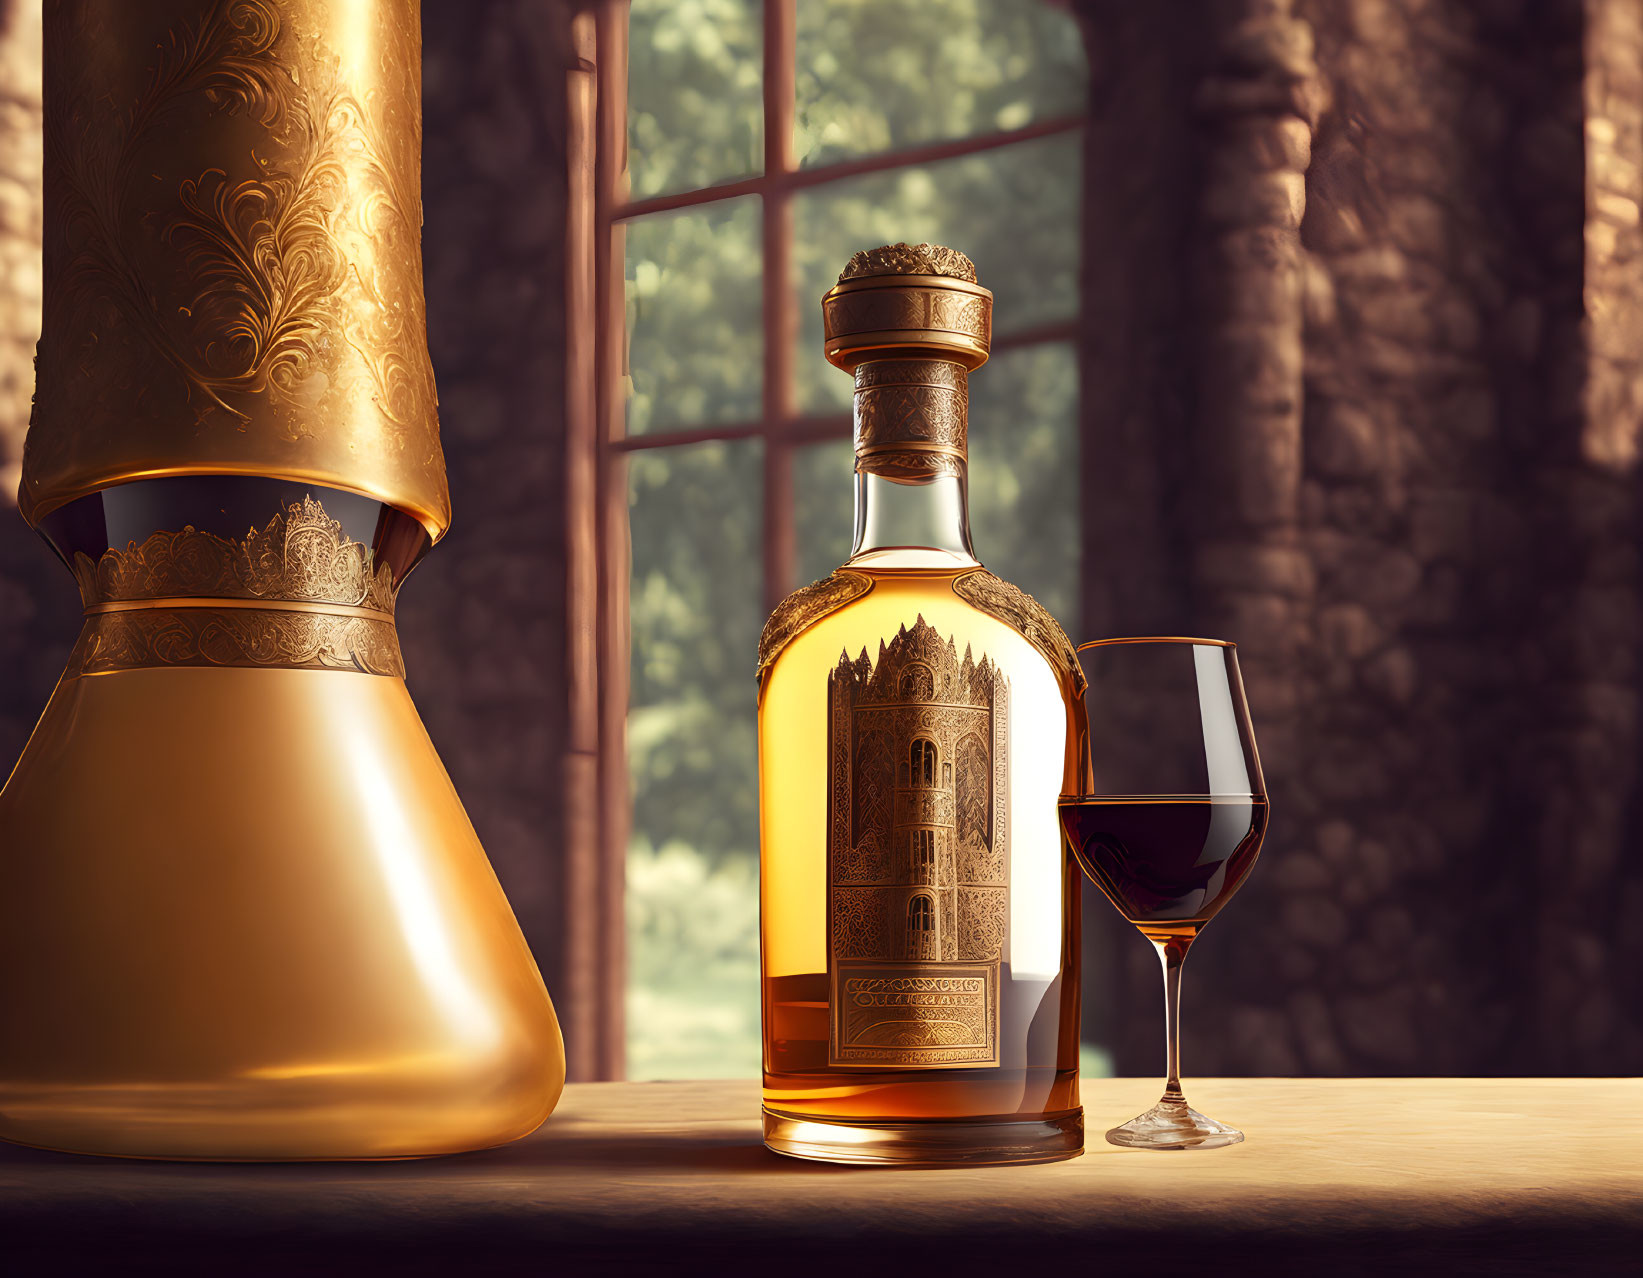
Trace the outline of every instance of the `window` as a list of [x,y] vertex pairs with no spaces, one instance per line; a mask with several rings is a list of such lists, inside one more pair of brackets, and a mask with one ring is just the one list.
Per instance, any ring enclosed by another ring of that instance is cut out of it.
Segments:
[[916,786],[933,787],[935,783],[937,755],[934,743],[924,738],[916,738],[911,742],[910,755],[911,785]]
[[936,884],[935,832],[926,828],[910,832],[911,862],[911,882],[918,884]]
[[[625,68],[625,123],[600,106],[599,295],[608,311],[599,326],[601,527],[627,522],[631,569],[620,536],[601,538],[608,615],[626,610],[631,658],[625,687],[606,683],[602,703],[619,726],[600,741],[626,740],[628,962],[627,1073],[632,1078],[752,1075],[758,1068],[756,731],[751,668],[764,616],[792,588],[828,573],[848,556],[853,495],[848,378],[824,363],[819,299],[853,251],[885,242],[931,240],[968,251],[996,296],[994,361],[972,380],[971,511],[981,558],[1070,621],[1077,599],[1075,331],[1081,122],[1086,90],[1081,39],[1070,13],[1054,3],[984,0],[635,0],[600,10],[598,66]],[[913,783],[936,784],[934,745]],[[626,178],[604,158],[627,144]]]
[[930,896],[922,893],[912,897],[908,905],[907,934],[907,957],[914,959],[935,959],[939,957],[939,939],[936,934],[936,928],[934,904]]
[[900,694],[905,701],[918,702],[928,701],[934,694],[934,678],[932,668],[921,662],[914,662],[902,673],[900,681]]

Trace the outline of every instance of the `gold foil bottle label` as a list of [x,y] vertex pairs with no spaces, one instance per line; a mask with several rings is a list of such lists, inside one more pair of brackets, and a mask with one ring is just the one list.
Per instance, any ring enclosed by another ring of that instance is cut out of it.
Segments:
[[829,1063],[835,1066],[875,1068],[985,1067],[999,1064],[1001,962],[1008,929],[1008,683],[996,666],[943,638],[920,617],[880,648],[878,659],[842,657],[829,679],[829,829],[828,833]]

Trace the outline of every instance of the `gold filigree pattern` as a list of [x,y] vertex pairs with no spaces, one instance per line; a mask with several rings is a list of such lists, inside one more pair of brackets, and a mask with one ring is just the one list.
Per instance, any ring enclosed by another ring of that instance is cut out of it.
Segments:
[[975,607],[1004,622],[1019,633],[1043,653],[1062,680],[1078,695],[1082,695],[1087,683],[1073,647],[1055,618],[1033,598],[1013,585],[984,570],[977,570],[958,577],[953,584],[953,591]]
[[85,607],[112,602],[180,597],[206,597],[324,603],[372,609],[392,617],[395,585],[389,565],[374,566],[371,548],[350,539],[317,501],[306,496],[275,515],[262,530],[250,529],[243,539],[228,539],[187,526],[179,532],[157,531],[140,544],[108,550],[94,563],[84,552],[76,552],[72,566]]
[[58,0],[48,7],[45,295],[35,414],[26,443],[20,505],[30,521],[96,488],[139,475],[222,472],[282,475],[377,494],[415,515],[437,536],[450,519],[433,380],[426,344],[420,248],[419,23],[415,6],[384,0],[341,6],[322,0],[146,0],[142,5]]
[[865,574],[839,569],[829,576],[794,592],[780,603],[767,620],[760,639],[756,677],[761,683],[769,669],[786,646],[816,622],[866,594],[872,589],[872,581]]
[[983,351],[990,349],[991,309],[988,299],[948,288],[910,286],[893,288],[876,288],[828,294],[823,301],[824,328],[830,343],[837,339],[876,334],[895,333],[905,335],[905,344],[940,345],[941,334],[951,334]]
[[396,584],[388,564],[375,565],[371,548],[349,538],[320,502],[307,495],[276,513],[262,529],[250,528],[243,538],[227,538],[186,526],[181,532],[160,531],[123,549],[108,549],[97,561],[77,552],[72,565],[88,618],[68,667],[71,675],[168,666],[248,666],[338,670],[403,677],[404,671],[393,618]]
[[936,478],[963,476],[967,466],[964,456],[951,450],[924,450],[892,447],[857,454],[856,470],[912,484],[923,483]]
[[839,276],[839,282],[870,276],[930,274],[954,278],[973,283],[977,282],[977,273],[973,262],[964,253],[939,245],[897,243],[855,253]]
[[998,1064],[1000,967],[1009,916],[1008,681],[985,655],[962,654],[920,617],[880,648],[878,657],[842,655],[828,682],[829,777],[828,886],[830,1020],[829,1065],[868,1068],[978,1067]]
[[68,663],[67,677],[158,667],[263,667],[347,671],[402,678],[405,672],[394,623],[385,619],[317,610],[280,610],[253,608],[161,607],[99,613],[89,617]]
[[860,364],[854,374],[856,391],[892,386],[916,385],[941,388],[967,395],[968,374],[964,366],[951,360],[931,359],[883,359]]
[[937,360],[876,360],[857,365],[854,403],[856,468],[899,478],[916,478],[958,472],[964,464],[967,444],[967,373],[959,363]]

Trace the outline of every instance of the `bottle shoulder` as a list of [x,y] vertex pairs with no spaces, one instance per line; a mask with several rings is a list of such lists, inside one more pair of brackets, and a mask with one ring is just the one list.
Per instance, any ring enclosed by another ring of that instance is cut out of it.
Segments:
[[983,568],[961,574],[953,580],[953,591],[977,609],[1002,621],[1040,651],[1056,672],[1058,679],[1075,693],[1081,695],[1086,683],[1076,652],[1061,626],[1050,612],[1024,591]]
[[995,661],[1045,663],[1066,694],[1082,691],[1082,675],[1071,645],[1051,614],[1024,592],[977,565],[956,570],[899,571],[843,569],[789,596],[772,614],[760,642],[758,676],[762,688],[792,647],[825,648],[831,661],[862,648],[870,651],[920,622],[956,645],[959,656],[970,646],[977,660],[988,654]]
[[841,568],[830,575],[792,593],[779,603],[767,620],[760,637],[756,677],[762,683],[777,659],[790,644],[826,618],[871,591],[874,582],[868,574]]

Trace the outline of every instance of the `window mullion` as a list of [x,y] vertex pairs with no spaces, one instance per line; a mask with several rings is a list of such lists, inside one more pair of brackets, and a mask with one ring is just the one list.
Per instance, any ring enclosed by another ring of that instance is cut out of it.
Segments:
[[792,285],[792,209],[784,178],[795,169],[793,143],[796,43],[796,0],[764,0],[764,179],[762,243],[763,381],[762,404],[765,429],[763,514],[765,607],[770,610],[796,586],[797,564],[796,531],[794,524],[793,449],[785,427],[794,414],[793,357],[797,339],[797,317]]

